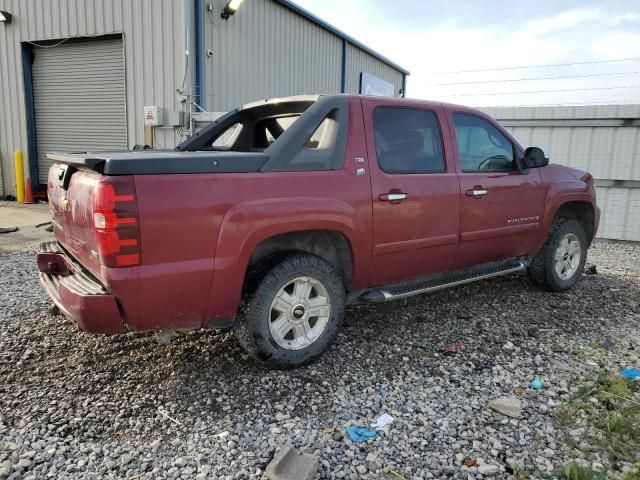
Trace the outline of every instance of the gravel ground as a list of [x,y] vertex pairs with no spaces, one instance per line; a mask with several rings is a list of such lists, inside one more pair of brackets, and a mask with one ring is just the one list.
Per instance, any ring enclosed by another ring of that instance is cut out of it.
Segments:
[[[640,366],[640,245],[597,243],[588,260],[597,264],[598,275],[585,275],[576,289],[564,294],[544,293],[531,286],[523,275],[500,278],[399,302],[380,305],[356,305],[349,308],[344,328],[330,351],[315,365],[289,372],[267,371],[249,359],[228,332],[199,331],[179,336],[168,345],[160,345],[153,334],[102,337],[79,333],[69,321],[48,313],[49,302],[37,282],[32,252],[0,253],[0,478],[260,478],[275,449],[287,442],[320,456],[323,478],[390,478],[387,467],[408,479],[433,478],[484,478],[480,471],[497,470],[496,478],[511,478],[515,468],[540,476],[577,457],[621,472],[633,468],[625,462],[612,464],[602,451],[584,453],[564,447],[568,433],[554,421],[554,410],[586,380],[602,369],[615,373],[623,366]],[[346,425],[368,426],[380,413],[390,413],[396,420],[376,439],[357,445],[343,436]],[[512,396],[519,385],[523,410],[522,419],[509,418],[487,408],[489,401],[501,396]],[[440,347],[463,341],[467,349],[449,357],[438,353]],[[546,387],[538,392],[528,386],[533,378],[540,378]],[[486,468],[464,465],[470,458]]]

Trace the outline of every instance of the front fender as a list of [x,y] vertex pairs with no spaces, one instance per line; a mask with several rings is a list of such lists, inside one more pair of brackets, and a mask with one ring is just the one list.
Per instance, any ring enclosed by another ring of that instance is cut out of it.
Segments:
[[536,243],[536,251],[540,249],[544,243],[549,233],[549,231],[557,213],[561,206],[570,202],[581,201],[590,203],[596,212],[595,199],[590,191],[587,183],[577,179],[575,180],[563,180],[550,183],[548,187],[542,226],[540,230],[540,235]]
[[300,197],[286,197],[246,201],[233,206],[225,214],[218,233],[213,284],[209,305],[208,318],[235,316],[239,304],[246,270],[251,256],[257,246],[263,241],[276,235],[300,231],[317,230],[329,230],[339,232],[345,236],[350,246],[353,264],[352,282],[354,287],[364,286],[371,249],[370,240],[365,224],[352,206],[345,202],[334,198]]

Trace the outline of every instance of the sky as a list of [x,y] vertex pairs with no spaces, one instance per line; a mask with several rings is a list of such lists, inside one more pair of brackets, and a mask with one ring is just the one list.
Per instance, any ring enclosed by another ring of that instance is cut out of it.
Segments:
[[[474,106],[503,106],[620,103],[640,103],[640,0],[575,1],[571,0],[539,0],[532,2],[490,0],[294,0],[297,4],[355,38],[411,72],[407,80],[407,97],[438,100]],[[541,65],[570,64],[580,64],[546,67]]]

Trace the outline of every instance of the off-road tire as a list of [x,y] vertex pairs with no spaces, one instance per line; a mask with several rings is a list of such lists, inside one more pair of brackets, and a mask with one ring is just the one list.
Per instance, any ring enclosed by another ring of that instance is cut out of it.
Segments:
[[[293,253],[285,256],[273,257],[266,261],[267,268],[255,270],[245,289],[237,320],[234,327],[234,333],[239,343],[252,357],[271,369],[289,369],[309,364],[318,359],[336,338],[344,316],[345,290],[341,278],[333,266],[318,256],[305,253]],[[321,335],[308,347],[297,350],[288,350],[278,345],[271,335],[269,327],[272,302],[281,288],[293,279],[301,276],[308,276],[319,280],[328,292],[331,308],[328,322]]]
[[[557,218],[552,225],[548,236],[543,246],[533,259],[528,269],[528,276],[535,284],[548,291],[555,292],[563,292],[573,287],[579,280],[582,274],[587,255],[588,241],[586,233],[580,222],[574,219],[568,218]],[[562,279],[556,271],[554,257],[561,241],[568,233],[572,233],[579,239],[581,250],[581,256],[578,268],[570,278],[566,279]]]

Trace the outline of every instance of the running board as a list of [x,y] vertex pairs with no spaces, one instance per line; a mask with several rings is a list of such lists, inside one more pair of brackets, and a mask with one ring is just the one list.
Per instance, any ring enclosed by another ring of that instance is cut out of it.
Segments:
[[516,259],[503,262],[496,262],[473,267],[467,269],[391,285],[368,290],[361,295],[360,300],[370,302],[384,302],[432,292],[439,290],[498,276],[521,271],[527,268],[528,262],[524,259]]

